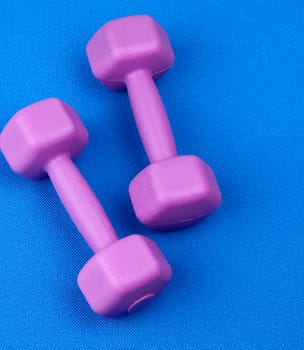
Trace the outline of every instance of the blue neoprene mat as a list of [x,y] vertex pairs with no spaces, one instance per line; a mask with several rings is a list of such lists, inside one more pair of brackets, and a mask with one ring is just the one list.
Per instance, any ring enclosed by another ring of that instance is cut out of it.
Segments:
[[[34,182],[20,177],[10,170],[1,155],[0,160],[0,192],[1,204],[0,229],[0,349],[110,349],[304,349],[303,321],[304,299],[304,197],[303,173],[304,169],[304,2],[299,0],[255,1],[168,0],[124,1],[61,1],[2,0],[0,14],[0,128],[19,109],[38,100],[53,96],[63,99],[78,111],[90,133],[89,145],[78,159],[77,164],[102,202],[120,236],[132,233],[142,233],[154,239],[165,253],[174,270],[173,280],[160,296],[140,312],[118,319],[107,319],[92,313],[77,287],[77,273],[92,255],[69,219],[48,180]],[[135,218],[127,192],[129,182],[148,163],[135,127],[126,93],[117,93],[107,90],[91,74],[85,53],[85,45],[96,30],[108,20],[123,16],[144,13],[151,15],[168,31],[176,56],[176,63],[157,83],[170,117],[179,152],[183,154],[196,154],[209,163],[216,173],[223,195],[223,206],[204,221],[188,229],[169,233],[156,233],[140,224]]]

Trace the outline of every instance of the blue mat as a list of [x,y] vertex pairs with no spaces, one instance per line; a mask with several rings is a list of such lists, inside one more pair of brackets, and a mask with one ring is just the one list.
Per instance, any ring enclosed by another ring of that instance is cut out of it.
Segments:
[[[300,349],[304,348],[303,316],[304,304],[304,199],[303,173],[304,169],[304,1],[207,1],[154,0],[142,1],[79,1],[56,0],[43,2],[2,0],[0,14],[0,123],[2,128],[17,110],[38,100],[53,96],[63,99],[78,111],[90,133],[90,143],[78,160],[77,164],[99,197],[119,234],[142,233],[154,239],[165,253],[174,270],[173,281],[155,301],[139,312],[120,319],[106,319],[91,312],[77,287],[76,280],[79,270],[92,255],[69,219],[48,180],[34,182],[15,175],[0,156],[0,192],[1,204],[0,227],[0,349]],[[180,154],[197,154],[209,163],[216,173],[223,195],[222,208],[195,227],[172,233],[157,233],[142,226],[135,218],[128,196],[127,188],[131,179],[148,163],[134,125],[127,95],[109,91],[99,83],[90,72],[85,53],[85,45],[92,35],[104,22],[117,17],[143,13],[150,14],[167,30],[175,51],[176,61],[171,70],[159,80],[158,85],[168,111]]]

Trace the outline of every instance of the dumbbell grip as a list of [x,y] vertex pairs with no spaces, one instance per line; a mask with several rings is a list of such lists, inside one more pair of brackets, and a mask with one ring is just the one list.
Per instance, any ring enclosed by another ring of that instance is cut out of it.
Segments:
[[109,219],[99,201],[82,175],[68,155],[66,154],[57,157],[47,164],[46,170],[62,203],[78,230],[94,253],[100,251],[110,244],[117,240],[117,236]]
[[128,74],[125,80],[136,124],[143,144],[148,157],[151,163],[176,156],[177,153],[172,131],[165,108],[154,81],[151,72],[148,70],[138,70],[129,74]]

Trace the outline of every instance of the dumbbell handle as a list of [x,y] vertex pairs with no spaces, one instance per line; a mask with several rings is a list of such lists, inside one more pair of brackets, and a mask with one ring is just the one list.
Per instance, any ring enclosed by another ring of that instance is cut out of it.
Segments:
[[94,253],[100,251],[118,239],[113,227],[109,219],[99,201],[82,175],[68,155],[64,154],[55,158],[46,165],[46,170],[62,203],[78,230]]
[[164,159],[173,157],[177,155],[176,147],[171,128],[166,111],[152,76],[152,73],[148,70],[137,70],[127,75],[125,80],[136,124],[147,155],[151,163],[153,163]]

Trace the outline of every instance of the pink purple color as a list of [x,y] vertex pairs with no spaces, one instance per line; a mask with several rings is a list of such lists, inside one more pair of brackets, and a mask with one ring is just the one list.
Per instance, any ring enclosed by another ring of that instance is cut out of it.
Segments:
[[173,135],[166,111],[154,81],[167,71],[172,65],[174,61],[174,53],[167,34],[155,20],[145,15],[138,15],[113,20],[103,25],[90,40],[87,46],[87,54],[92,71],[96,78],[113,90],[127,89],[135,121],[144,147],[151,164],[133,179],[129,187],[130,196],[136,216],[142,223],[155,229],[166,230],[181,228],[190,225],[216,210],[221,205],[221,194],[214,173],[206,163],[194,156],[178,156]]
[[143,305],[162,290],[171,278],[172,272],[170,265],[156,244],[148,238],[138,235],[131,235],[119,240],[111,223],[100,203],[88,184],[72,161],[86,145],[88,140],[88,133],[74,109],[54,97],[31,105],[16,113],[2,131],[0,138],[0,146],[5,158],[14,171],[28,178],[37,179],[47,175],[49,176],[62,203],[81,234],[95,254],[79,273],[78,284],[88,303],[94,311],[105,316],[118,316],[126,312],[131,312]]

